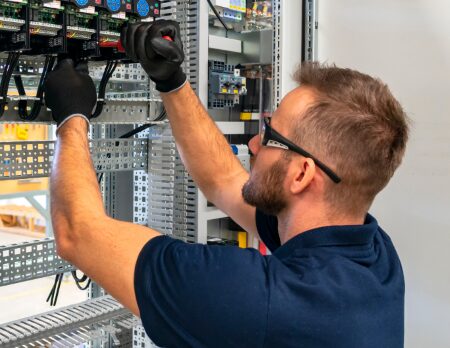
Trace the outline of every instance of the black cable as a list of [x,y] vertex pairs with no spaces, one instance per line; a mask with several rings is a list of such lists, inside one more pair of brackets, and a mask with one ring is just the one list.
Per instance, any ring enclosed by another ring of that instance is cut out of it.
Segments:
[[[28,105],[27,100],[23,100],[19,101],[18,107],[19,111],[19,115],[22,120],[31,121],[35,120],[38,116],[43,105],[44,105],[43,100],[44,88],[46,80],[48,75],[53,69],[56,60],[56,56],[47,56],[44,65],[42,73],[37,90],[36,95],[37,100],[34,102],[30,113],[28,113],[27,107]],[[21,75],[16,75],[14,78],[19,94],[25,96],[26,94],[24,89]]]
[[57,302],[61,285],[62,280],[64,275],[63,273],[58,273],[60,274],[56,274],[55,278],[54,283],[50,292],[46,300],[46,302],[50,302],[50,306],[55,306]]
[[10,52],[8,55],[1,81],[0,86],[0,117],[4,116],[5,109],[8,102],[7,96],[9,87],[9,83],[11,79],[13,73],[16,67],[20,57],[20,53],[16,52]]
[[59,275],[58,273],[55,277],[54,283],[48,296],[46,300],[46,302],[50,302],[49,301],[52,303],[53,302],[53,298],[56,286],[58,281]]
[[213,4],[212,4],[210,0],[207,0],[208,3],[210,7],[214,14],[220,22],[227,32],[228,32],[229,29],[224,22],[217,11]]
[[139,133],[151,127],[153,125],[151,124],[145,124],[143,125],[138,127],[130,131],[119,137],[119,139],[121,139],[130,138]]
[[98,99],[96,107],[94,112],[93,113],[91,118],[96,118],[102,113],[104,105],[106,104],[105,97],[106,99],[106,91],[107,85],[118,65],[118,61],[108,61],[103,75],[99,86]]
[[[80,278],[78,278],[76,271],[76,270],[71,272],[72,275],[78,288],[79,289],[83,291],[89,288],[89,287],[91,283],[91,279],[85,274]],[[87,281],[88,282],[84,285],[81,284],[85,282]]]
[[71,272],[73,277],[75,281],[80,282],[85,282],[87,279],[87,275],[83,274],[84,275],[80,278],[78,278],[76,271],[76,270]]
[[55,291],[53,303],[51,303],[51,306],[55,306],[57,302],[59,295],[59,293],[60,289],[64,274],[63,273],[59,274],[59,278],[58,283],[56,289],[56,293]]
[[6,60],[4,68],[4,72],[3,72],[1,81],[0,86],[0,94],[3,95],[4,87],[6,80],[8,70],[12,60],[12,53],[9,53]]

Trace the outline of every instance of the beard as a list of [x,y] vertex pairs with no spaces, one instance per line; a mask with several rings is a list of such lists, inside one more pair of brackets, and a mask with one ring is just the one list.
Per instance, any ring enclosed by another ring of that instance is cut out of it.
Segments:
[[277,215],[287,207],[287,199],[283,187],[283,183],[286,175],[288,160],[282,157],[278,161],[273,164],[269,169],[264,172],[258,173],[253,172],[248,181],[244,185],[242,189],[242,195],[245,202],[255,207],[265,213],[271,215]]

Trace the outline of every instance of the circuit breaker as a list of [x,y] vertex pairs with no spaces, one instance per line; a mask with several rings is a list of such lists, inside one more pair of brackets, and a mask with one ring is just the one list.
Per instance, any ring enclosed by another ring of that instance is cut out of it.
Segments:
[[208,61],[209,72],[208,91],[209,91],[208,102],[208,108],[217,109],[232,107],[239,103],[240,96],[247,94],[246,83],[246,78],[239,75],[241,71],[234,66],[220,61]]

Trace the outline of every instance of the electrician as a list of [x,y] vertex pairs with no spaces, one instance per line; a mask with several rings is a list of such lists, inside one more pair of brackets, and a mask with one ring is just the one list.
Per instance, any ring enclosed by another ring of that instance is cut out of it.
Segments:
[[[192,89],[181,67],[184,55],[177,22],[160,20],[152,24],[132,24],[123,33],[122,41],[129,57],[143,66],[161,94],[181,157],[188,171],[207,198],[247,231],[260,237],[273,254],[264,257],[256,250],[225,246],[213,246],[184,243],[142,226],[112,219],[106,215],[90,155],[87,135],[90,115],[96,103],[96,91],[84,65],[75,66],[71,60],[62,61],[47,79],[46,100],[58,125],[56,150],[51,179],[51,199],[52,219],[58,253],[89,276],[141,319],[147,334],[160,347],[402,347],[404,331],[404,279],[400,262],[391,240],[368,212],[375,195],[385,187],[402,160],[408,135],[407,118],[400,105],[381,81],[355,71],[314,63],[304,64],[295,76],[300,85],[284,98],[261,134],[250,140],[249,147],[254,156],[254,163],[250,174],[245,171]],[[162,39],[168,35],[173,41]]]

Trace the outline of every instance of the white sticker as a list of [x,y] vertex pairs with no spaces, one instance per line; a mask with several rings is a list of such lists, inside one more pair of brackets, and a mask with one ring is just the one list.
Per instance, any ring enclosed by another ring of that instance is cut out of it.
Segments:
[[113,18],[120,19],[124,19],[122,20],[126,19],[126,13],[124,12],[118,12],[120,13],[112,14],[111,17]]
[[79,12],[89,14],[93,14],[97,13],[95,11],[95,7],[91,6],[85,8],[79,9]]
[[150,17],[146,18],[144,18],[139,21],[143,22],[153,22],[154,20],[154,18]]
[[44,3],[44,7],[56,9],[61,9],[61,1],[57,0],[53,0],[53,1],[46,3]]

